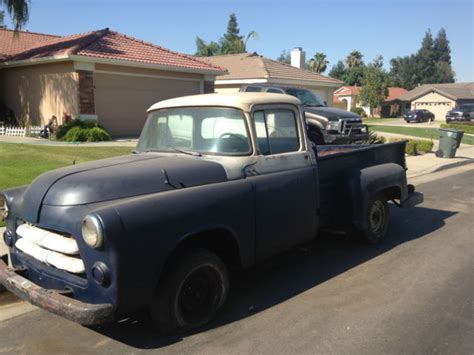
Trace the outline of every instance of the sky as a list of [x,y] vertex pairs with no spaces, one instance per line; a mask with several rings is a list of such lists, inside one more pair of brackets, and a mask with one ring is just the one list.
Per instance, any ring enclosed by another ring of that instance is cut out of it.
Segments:
[[[225,31],[230,13],[236,13],[242,35],[255,30],[258,34],[258,39],[251,39],[246,47],[249,52],[256,52],[267,57],[276,59],[283,50],[290,50],[295,47],[302,47],[308,60],[317,51],[325,53],[330,61],[328,70],[339,60],[343,60],[351,50],[358,49],[363,55],[366,62],[371,62],[376,55],[383,55],[387,70],[391,58],[412,54],[418,50],[425,32],[430,29],[434,36],[441,28],[445,28],[451,46],[452,64],[458,82],[474,81],[474,0],[360,0],[354,1],[342,0],[324,1],[280,0],[195,0],[153,1],[136,0],[132,1],[110,0],[31,0],[30,20],[25,29],[35,32],[65,35],[107,28],[177,51],[191,54],[195,52],[195,40],[197,35],[207,41],[219,39]],[[12,29],[11,24],[7,18],[6,24]]]

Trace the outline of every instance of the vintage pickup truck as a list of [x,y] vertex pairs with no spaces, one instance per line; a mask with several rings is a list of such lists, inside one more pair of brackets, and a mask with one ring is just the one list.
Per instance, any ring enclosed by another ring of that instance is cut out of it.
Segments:
[[152,106],[134,154],[59,169],[41,175],[30,185],[1,192],[0,208],[7,227],[3,237],[10,250],[11,265],[7,266],[6,255],[0,263],[0,282],[10,291],[40,307],[85,325],[104,323],[143,308],[149,309],[154,320],[161,331],[176,332],[198,327],[210,321],[226,300],[229,288],[228,270],[249,267],[297,245],[310,242],[322,227],[339,228],[370,243],[376,243],[386,236],[389,219],[388,200],[400,207],[411,207],[423,201],[423,195],[407,184],[404,150],[405,142],[380,145],[329,146],[318,148],[309,140],[300,100],[288,95],[259,93],[197,95],[162,101]]

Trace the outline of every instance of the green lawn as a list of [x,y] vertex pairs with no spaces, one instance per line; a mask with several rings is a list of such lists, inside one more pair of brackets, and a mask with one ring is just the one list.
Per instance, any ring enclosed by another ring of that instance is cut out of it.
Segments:
[[368,124],[375,124],[392,123],[399,122],[403,119],[399,118],[363,118],[363,123]]
[[[438,140],[439,138],[438,129],[434,128],[409,127],[390,126],[376,125],[372,125],[368,127],[375,132],[382,132],[398,134]],[[464,135],[464,136],[461,142],[464,144],[469,144],[474,145],[474,136],[470,136]]]
[[115,156],[128,154],[132,151],[132,147],[109,147],[53,146],[18,144],[12,144],[0,143],[0,191],[12,187],[28,184],[39,175],[49,170],[74,164],[72,162],[80,163]]

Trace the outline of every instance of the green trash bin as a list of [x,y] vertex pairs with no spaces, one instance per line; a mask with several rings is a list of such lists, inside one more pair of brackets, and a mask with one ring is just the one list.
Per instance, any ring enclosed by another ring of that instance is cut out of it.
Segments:
[[439,128],[439,136],[440,138],[438,151],[436,153],[436,157],[450,158],[454,158],[456,153],[457,148],[459,148],[464,132],[460,130],[447,129]]

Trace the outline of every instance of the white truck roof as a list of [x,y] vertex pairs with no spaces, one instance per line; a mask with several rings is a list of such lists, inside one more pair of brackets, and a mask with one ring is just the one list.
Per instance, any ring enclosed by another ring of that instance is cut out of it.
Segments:
[[291,95],[272,93],[252,93],[245,92],[241,93],[224,93],[204,94],[180,97],[157,102],[148,109],[148,112],[153,111],[158,109],[178,107],[207,106],[212,106],[233,107],[241,109],[244,111],[250,111],[253,105],[264,104],[286,104],[301,105],[301,101]]

